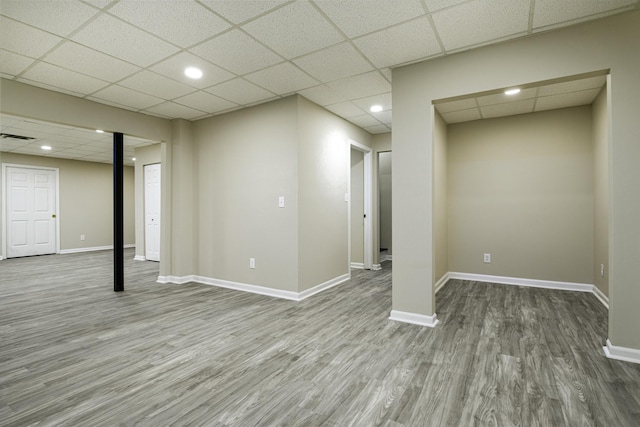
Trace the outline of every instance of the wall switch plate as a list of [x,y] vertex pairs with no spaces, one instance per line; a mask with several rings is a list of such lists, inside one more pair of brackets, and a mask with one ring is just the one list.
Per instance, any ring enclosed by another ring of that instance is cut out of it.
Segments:
[[83,234],[80,235],[80,240],[83,241],[85,241],[85,235]]
[[250,258],[249,262],[249,266],[251,269],[255,269],[255,258]]
[[346,202],[350,201],[349,200],[349,193],[345,193],[344,200]]
[[285,206],[285,200],[284,196],[280,196],[278,200],[278,207],[280,208],[284,208]]
[[485,253],[484,256],[483,261],[484,259],[484,263],[491,263],[491,254],[487,253]]
[[600,276],[603,277],[604,277],[604,264],[601,264],[600,267]]

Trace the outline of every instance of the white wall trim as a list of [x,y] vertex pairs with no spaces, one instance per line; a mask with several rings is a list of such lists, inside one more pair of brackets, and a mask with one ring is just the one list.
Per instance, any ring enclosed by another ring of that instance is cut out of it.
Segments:
[[344,274],[306,290],[301,292],[286,291],[262,286],[236,282],[194,275],[178,276],[159,276],[156,283],[169,284],[183,284],[191,282],[257,294],[295,301],[300,301],[325,290],[349,280],[349,274]]
[[364,269],[364,263],[352,262],[350,264],[350,268],[355,269]]
[[0,261],[4,260],[3,256],[1,254],[0,257]]
[[435,292],[433,293],[437,293],[448,281],[451,277],[450,276],[451,273],[447,272],[437,281],[434,287],[435,288]]
[[611,359],[619,360],[634,363],[640,364],[640,350],[636,349],[617,346],[613,345],[609,339],[606,340],[606,345],[603,349],[606,356]]
[[598,287],[594,285],[593,288],[593,293],[608,310],[609,308],[609,299]]
[[435,327],[439,322],[435,313],[431,316],[423,315],[419,314],[400,311],[396,310],[392,310],[390,314],[389,320],[392,320],[407,323],[430,327]]
[[[58,254],[69,254],[76,253],[89,252],[107,250],[113,250],[115,246],[111,245],[106,246],[93,247],[81,248],[76,248],[60,250]],[[123,248],[134,248],[136,244],[125,244]]]
[[382,268],[381,264],[373,264],[372,266],[372,270],[375,271],[381,270]]
[[143,255],[135,255],[134,257],[134,261],[146,261],[146,257]]

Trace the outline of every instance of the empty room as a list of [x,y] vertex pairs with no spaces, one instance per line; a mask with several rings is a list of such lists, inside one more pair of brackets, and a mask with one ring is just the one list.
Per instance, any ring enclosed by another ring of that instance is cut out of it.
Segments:
[[182,1],[0,0],[0,425],[179,425],[260,426],[636,425],[640,416],[640,284],[638,280],[640,197],[640,120],[640,1],[458,0],[186,0]]

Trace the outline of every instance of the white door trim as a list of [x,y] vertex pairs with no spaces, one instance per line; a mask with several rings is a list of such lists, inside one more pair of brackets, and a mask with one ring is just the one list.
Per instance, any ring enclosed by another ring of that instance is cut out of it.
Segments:
[[56,228],[56,253],[60,253],[60,193],[59,189],[60,185],[59,180],[59,168],[36,166],[22,164],[2,163],[2,211],[0,214],[2,217],[2,238],[0,260],[7,259],[7,224],[6,224],[8,215],[7,208],[7,168],[14,167],[12,168],[32,169],[53,171],[55,175],[56,185],[56,220],[55,224]]
[[[364,221],[364,269],[373,269],[373,237],[372,216],[373,212],[372,199],[372,148],[349,139],[349,150],[354,149],[364,153],[364,212],[365,216]],[[348,258],[349,272],[351,267],[351,183],[350,162],[348,162],[348,212]]]

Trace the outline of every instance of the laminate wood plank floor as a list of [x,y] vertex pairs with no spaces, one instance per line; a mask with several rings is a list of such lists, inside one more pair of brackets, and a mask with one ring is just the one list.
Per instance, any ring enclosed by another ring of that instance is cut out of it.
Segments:
[[434,329],[387,320],[391,307],[391,263],[385,263],[382,271],[354,271],[352,280],[298,303],[199,284],[170,285],[156,283],[158,263],[133,261],[133,252],[127,251],[125,293],[112,292],[112,252],[58,255],[0,261],[0,424],[4,426],[165,426],[170,425],[235,426],[493,426],[640,426],[640,365],[607,359],[601,350],[607,336],[607,311],[592,294],[452,280],[437,294],[437,313],[441,323]]

